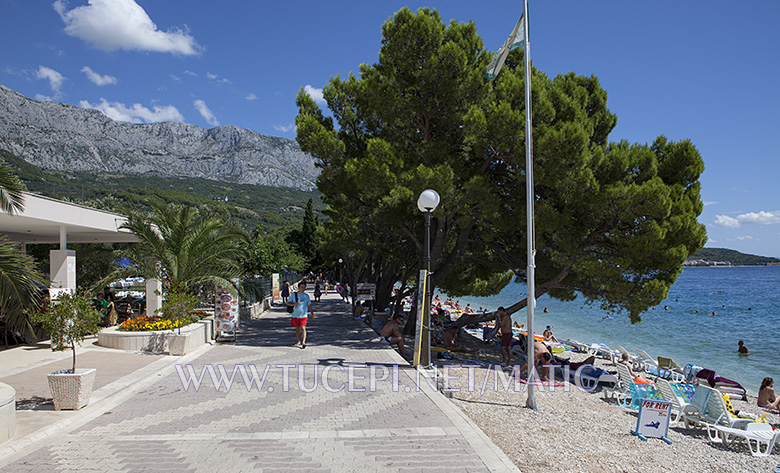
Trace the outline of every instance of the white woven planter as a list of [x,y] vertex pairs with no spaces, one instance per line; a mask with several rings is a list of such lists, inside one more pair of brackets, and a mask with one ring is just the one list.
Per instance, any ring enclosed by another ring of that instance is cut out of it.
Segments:
[[93,390],[96,372],[96,369],[77,369],[75,374],[70,373],[69,369],[52,373],[47,376],[51,393],[54,401],[55,410],[69,409],[78,410],[88,404]]
[[185,354],[186,350],[187,341],[189,337],[190,333],[186,333],[178,334],[175,333],[168,335],[167,342],[168,340],[168,351],[170,355],[181,356]]

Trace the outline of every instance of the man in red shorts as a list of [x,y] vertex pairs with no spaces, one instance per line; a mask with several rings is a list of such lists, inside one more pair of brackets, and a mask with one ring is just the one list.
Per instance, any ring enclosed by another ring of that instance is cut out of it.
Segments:
[[303,349],[306,347],[306,328],[308,317],[314,318],[310,297],[305,293],[306,285],[305,281],[298,284],[298,291],[290,295],[287,301],[287,305],[294,307],[291,317],[290,325],[295,327],[297,342],[294,346]]
[[511,356],[512,326],[511,316],[506,312],[504,307],[502,306],[497,309],[497,312],[500,317],[499,321],[501,338],[500,347],[500,351],[502,358],[502,366],[507,367],[511,367]]

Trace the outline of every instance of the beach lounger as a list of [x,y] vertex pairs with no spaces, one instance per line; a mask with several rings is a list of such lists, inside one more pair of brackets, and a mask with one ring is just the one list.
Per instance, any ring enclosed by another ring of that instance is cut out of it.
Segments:
[[569,381],[579,387],[587,391],[594,391],[600,384],[609,385],[603,389],[612,389],[619,379],[616,376],[602,369],[597,368],[591,365],[583,366],[570,366],[569,373]]
[[[705,410],[694,415],[683,413],[689,425],[700,425],[706,427],[711,441],[723,441],[723,435],[716,427],[736,428],[744,430],[747,425],[755,422],[754,420],[738,418],[731,415],[720,392],[713,388],[703,385],[699,385],[696,389],[695,397],[701,391],[707,394],[707,398]],[[699,405],[698,409],[702,409]]]
[[664,378],[669,379],[674,382],[683,382],[685,378],[683,368],[672,359],[667,357],[658,356],[658,376]]
[[679,395],[677,389],[666,379],[659,378],[655,384],[663,400],[671,403],[670,423],[675,424],[679,422],[685,409],[689,402],[684,397]]
[[707,405],[708,399],[712,391],[711,389],[700,389],[697,387],[692,397],[682,408],[682,417],[686,420],[685,425],[687,427],[693,427],[699,420],[703,418],[707,411]]
[[601,343],[597,344],[593,343],[595,344],[591,344],[587,351],[588,355],[596,355],[615,363],[615,355],[619,356],[619,352],[610,348],[606,345]]
[[574,347],[578,352],[583,353],[588,353],[589,346],[576,340],[572,339],[560,339],[561,342],[567,345]]
[[618,404],[623,407],[628,407],[631,403],[631,385],[634,381],[625,365],[617,362],[618,372],[617,381],[612,388],[604,388],[605,399],[615,398]]
[[716,426],[715,429],[719,432],[722,443],[726,445],[733,445],[736,440],[746,440],[749,448],[753,456],[769,456],[774,446],[780,439],[780,431],[775,432],[770,424],[753,422],[746,425],[744,429]]
[[628,395],[618,398],[618,404],[622,407],[634,410],[638,410],[643,398],[655,398],[658,394],[653,383],[635,383],[626,365],[622,363],[617,363],[618,375],[619,383],[628,387]]
[[615,349],[620,353],[620,358],[618,359],[618,363],[622,358],[623,354],[627,355],[632,364],[633,369],[636,371],[644,371],[644,364],[641,360],[639,356],[626,350],[624,347],[615,345]]
[[659,376],[658,364],[656,360],[649,356],[648,352],[638,349],[637,348],[636,353],[639,357],[639,359],[643,362],[645,367],[645,371],[654,376]]

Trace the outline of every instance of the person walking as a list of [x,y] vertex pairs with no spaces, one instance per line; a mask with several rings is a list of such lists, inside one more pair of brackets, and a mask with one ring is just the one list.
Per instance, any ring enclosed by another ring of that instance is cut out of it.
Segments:
[[302,349],[306,349],[307,323],[309,317],[313,320],[314,316],[309,296],[305,293],[306,283],[302,281],[298,285],[298,291],[289,296],[287,301],[287,305],[293,307],[293,311],[291,315],[291,319],[290,326],[295,327],[296,336],[297,342],[294,346]]
[[290,294],[290,287],[288,282],[284,280],[280,293],[280,297],[281,295],[283,305],[287,305],[288,298]]
[[315,302],[320,302],[320,300],[322,293],[320,285],[321,285],[319,281],[318,280],[315,284],[314,293]]

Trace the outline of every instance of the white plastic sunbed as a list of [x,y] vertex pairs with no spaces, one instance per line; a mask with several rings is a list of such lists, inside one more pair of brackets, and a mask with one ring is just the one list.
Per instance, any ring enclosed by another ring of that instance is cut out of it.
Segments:
[[715,428],[721,435],[723,444],[728,445],[733,445],[736,440],[746,440],[753,456],[769,456],[774,446],[780,439],[780,431],[775,432],[770,424],[754,422],[746,425],[744,429],[716,426]]

